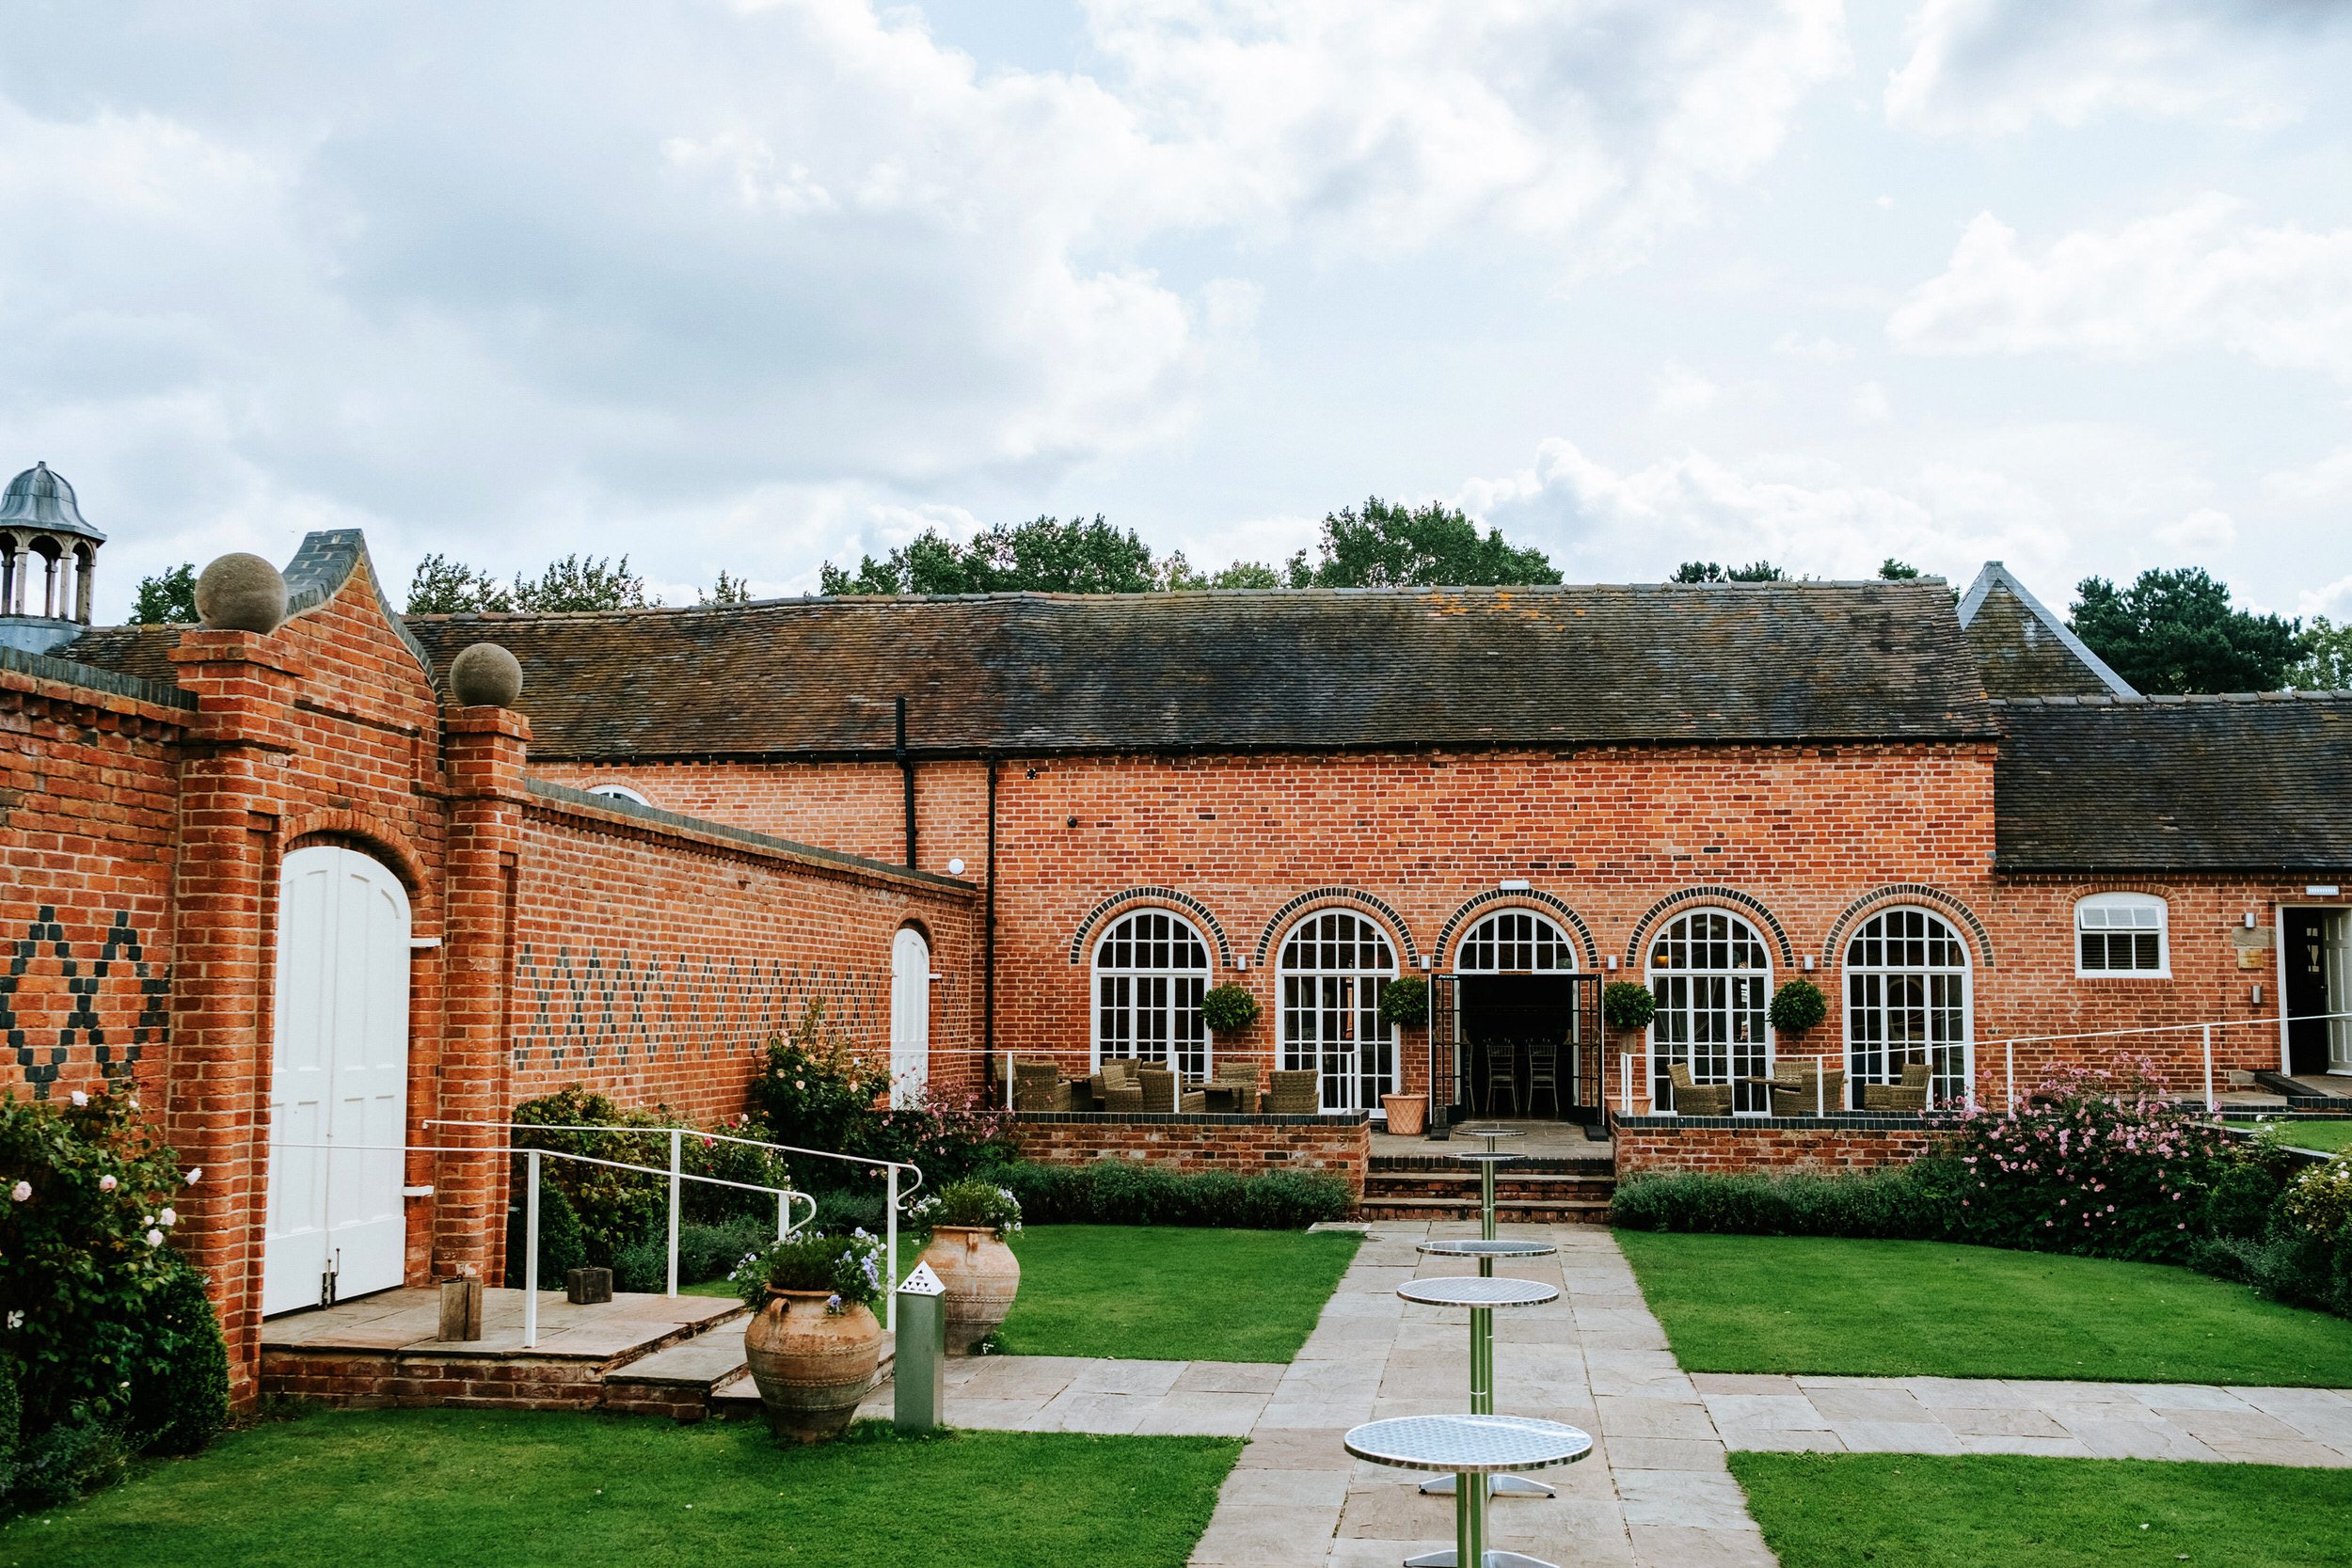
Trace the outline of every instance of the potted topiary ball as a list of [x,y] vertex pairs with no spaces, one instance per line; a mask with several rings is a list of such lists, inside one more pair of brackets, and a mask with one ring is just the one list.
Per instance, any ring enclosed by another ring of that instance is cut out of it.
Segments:
[[1227,982],[1207,990],[1200,1000],[1202,1021],[1212,1033],[1217,1035],[1234,1035],[1245,1033],[1256,1024],[1261,1013],[1260,1003],[1247,988],[1235,982]]
[[744,1334],[746,1359],[771,1428],[779,1437],[815,1443],[836,1435],[847,1427],[876,1378],[883,1332],[872,1310],[884,1290],[880,1241],[860,1230],[846,1238],[805,1234],[771,1243],[746,1255],[729,1277],[738,1293],[755,1312]]
[[[1382,988],[1377,1009],[1383,1023],[1392,1027],[1417,1027],[1426,1023],[1429,1008],[1429,986],[1425,978],[1408,975],[1391,980]],[[1424,1131],[1427,1106],[1422,1096],[1410,1094],[1384,1094],[1380,1097],[1389,1133],[1400,1136],[1418,1136]]]
[[929,1226],[932,1238],[920,1258],[943,1282],[946,1354],[962,1355],[1002,1325],[1016,1297],[1022,1270],[1006,1239],[1021,1230],[1021,1207],[1013,1193],[979,1176],[950,1181],[909,1211],[914,1222]]
[[1789,980],[1775,990],[1768,1009],[1768,1019],[1773,1029],[1781,1033],[1801,1034],[1820,1024],[1827,1016],[1827,1001],[1820,988],[1809,979],[1800,977]]
[[1602,1009],[1605,1021],[1610,1027],[1627,1032],[1646,1028],[1656,1014],[1656,1000],[1648,988],[1636,981],[1613,981],[1603,986]]

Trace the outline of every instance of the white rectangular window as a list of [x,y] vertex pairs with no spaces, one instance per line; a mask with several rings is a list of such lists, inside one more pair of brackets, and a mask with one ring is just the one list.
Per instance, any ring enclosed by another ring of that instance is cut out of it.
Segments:
[[2135,894],[2103,894],[2081,899],[2075,910],[2077,974],[2081,976],[2119,976],[2163,977],[2169,975],[2166,903],[2153,895]]

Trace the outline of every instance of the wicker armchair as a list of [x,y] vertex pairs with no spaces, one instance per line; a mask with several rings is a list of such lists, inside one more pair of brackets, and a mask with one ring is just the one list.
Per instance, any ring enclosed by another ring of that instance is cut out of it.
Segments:
[[1320,1114],[1320,1095],[1319,1073],[1312,1069],[1277,1070],[1270,1074],[1270,1086],[1261,1098],[1261,1109],[1264,1114],[1311,1116]]
[[1056,1066],[1052,1061],[1025,1062],[1016,1060],[1013,1065],[1013,1107],[1016,1112],[1067,1112],[1073,1109],[1073,1085],[1061,1078]]
[[1257,1088],[1257,1069],[1254,1062],[1227,1060],[1217,1063],[1206,1085],[1182,1091],[1178,1109],[1187,1112],[1206,1112],[1209,1108],[1207,1088],[1232,1090],[1232,1104],[1246,1111],[1253,1102]]
[[1920,1114],[1926,1111],[1932,1071],[1929,1064],[1916,1063],[1904,1066],[1899,1082],[1888,1085],[1867,1084],[1862,1086],[1862,1110],[1903,1114]]
[[1154,1067],[1140,1067],[1136,1073],[1139,1082],[1140,1111],[1146,1114],[1174,1113],[1177,1108],[1177,1074],[1172,1069]]
[[1840,1069],[1820,1069],[1811,1060],[1784,1061],[1777,1063],[1770,1084],[1770,1110],[1775,1117],[1806,1117],[1844,1110],[1845,1071]]
[[1729,1085],[1702,1085],[1695,1083],[1687,1063],[1672,1063],[1668,1070],[1673,1091],[1673,1108],[1677,1115],[1699,1117],[1727,1117],[1733,1114],[1733,1086]]
[[1137,1064],[1131,1060],[1104,1060],[1090,1085],[1094,1103],[1098,1110],[1114,1114],[1138,1114],[1144,1109],[1142,1085],[1137,1074]]

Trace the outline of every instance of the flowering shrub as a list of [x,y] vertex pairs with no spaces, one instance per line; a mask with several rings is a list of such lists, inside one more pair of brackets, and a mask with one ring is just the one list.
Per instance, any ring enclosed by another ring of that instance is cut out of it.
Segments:
[[2278,1202],[2278,1216],[2289,1225],[2317,1237],[2334,1238],[2352,1223],[2352,1151],[2339,1152],[2325,1163],[2309,1167],[2286,1186]]
[[847,1035],[832,1023],[821,997],[809,1001],[791,1035],[770,1041],[761,1069],[751,1084],[749,1100],[774,1141],[817,1149],[846,1151],[853,1135],[889,1088],[887,1072],[866,1064],[851,1049]]
[[922,1226],[991,1228],[1005,1236],[1021,1230],[1022,1206],[1010,1189],[982,1177],[970,1177],[949,1182],[910,1207],[909,1215]]
[[1011,1114],[973,1097],[951,1101],[920,1094],[911,1103],[872,1112],[850,1128],[843,1151],[871,1159],[895,1161],[916,1165],[931,1182],[948,1181],[1012,1158]]
[[773,1242],[746,1253],[729,1277],[739,1295],[749,1306],[759,1307],[770,1289],[829,1292],[828,1309],[839,1313],[852,1306],[876,1307],[885,1289],[881,1240],[860,1229],[844,1238],[804,1232],[788,1240]]
[[[670,1129],[685,1122],[663,1105],[626,1111],[609,1098],[577,1084],[516,1107],[514,1146],[565,1152],[667,1170]],[[617,1169],[566,1158],[542,1161],[541,1182],[563,1197],[577,1219],[586,1261],[606,1267],[653,1229],[666,1233],[667,1175]],[[790,1188],[792,1176],[782,1155],[699,1132],[688,1132],[681,1141],[681,1169],[686,1173],[757,1186]],[[775,1200],[764,1194],[691,1180],[681,1183],[682,1220],[711,1226],[742,1217],[774,1219]],[[525,1195],[523,1162],[517,1159],[512,1183],[512,1222],[518,1224]],[[760,1137],[763,1132],[742,1116],[721,1131],[734,1137]],[[545,1261],[551,1208],[542,1196],[543,1277],[548,1277]],[[549,1130],[579,1127],[643,1130],[623,1134]],[[520,1237],[512,1237],[509,1252],[519,1258]]]
[[2172,1260],[2184,1256],[2202,1221],[2206,1196],[2235,1159],[2226,1133],[2210,1122],[2164,1098],[2145,1065],[2133,1063],[2117,1071],[2068,1065],[2044,1080],[2023,1106],[2005,1112],[1982,1110],[1963,1115],[1951,1123],[1951,1149],[1974,1180],[1963,1183],[1957,1229],[1968,1240],[2004,1246],[2147,1260]]
[[106,1479],[120,1467],[90,1458],[113,1445],[190,1451],[205,1443],[226,1419],[226,1362],[219,1330],[197,1274],[168,1244],[180,1220],[176,1206],[202,1173],[182,1171],[171,1150],[154,1140],[142,1120],[134,1086],[125,1079],[95,1093],[75,1091],[65,1105],[0,1095],[0,1359],[11,1363],[23,1447],[18,1456],[20,1497],[68,1496],[84,1483],[50,1485],[41,1476]]

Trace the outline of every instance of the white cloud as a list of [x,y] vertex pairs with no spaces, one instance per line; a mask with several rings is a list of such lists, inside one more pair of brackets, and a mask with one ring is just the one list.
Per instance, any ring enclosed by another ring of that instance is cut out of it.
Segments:
[[2268,365],[2352,377],[2352,228],[2315,231],[2294,226],[2264,228],[2246,221],[2242,203],[2212,194],[2177,210],[2107,230],[2077,230],[2033,254],[2010,228],[1987,213],[1968,224],[1945,272],[1914,289],[1888,319],[1889,336],[1898,346],[1927,354],[1977,355],[2066,350],[2107,359],[2138,360],[2185,349],[2219,349]]
[[1885,423],[1893,419],[1893,411],[1890,399],[1885,389],[1879,382],[1865,383],[1853,395],[1851,409],[1855,419],[1868,424]]
[[2199,509],[2175,521],[2158,528],[2157,538],[2176,550],[2212,552],[2228,550],[2235,545],[2237,538],[2236,523],[2227,513],[2209,507]]
[[2277,470],[2265,476],[2260,483],[2265,494],[2275,500],[2296,506],[2322,506],[2352,501],[2352,444],[2338,447],[2313,464],[2301,468]]
[[1686,365],[1672,363],[1663,368],[1653,381],[1653,406],[1659,413],[1671,416],[1682,416],[1703,411],[1716,403],[1720,390],[1716,384]]
[[1888,120],[1909,129],[1995,135],[2020,133],[2038,120],[2074,127],[2113,112],[2160,119],[2210,114],[2242,124],[2271,124],[2292,118],[2302,110],[2284,69],[2342,14],[2319,0],[1924,0],[1908,27],[1909,56],[1890,73],[1883,99]]
[[1772,350],[1776,355],[1790,358],[1822,364],[1834,364],[1851,361],[1856,354],[1852,347],[1823,335],[1806,337],[1794,331],[1781,335],[1773,343]]

